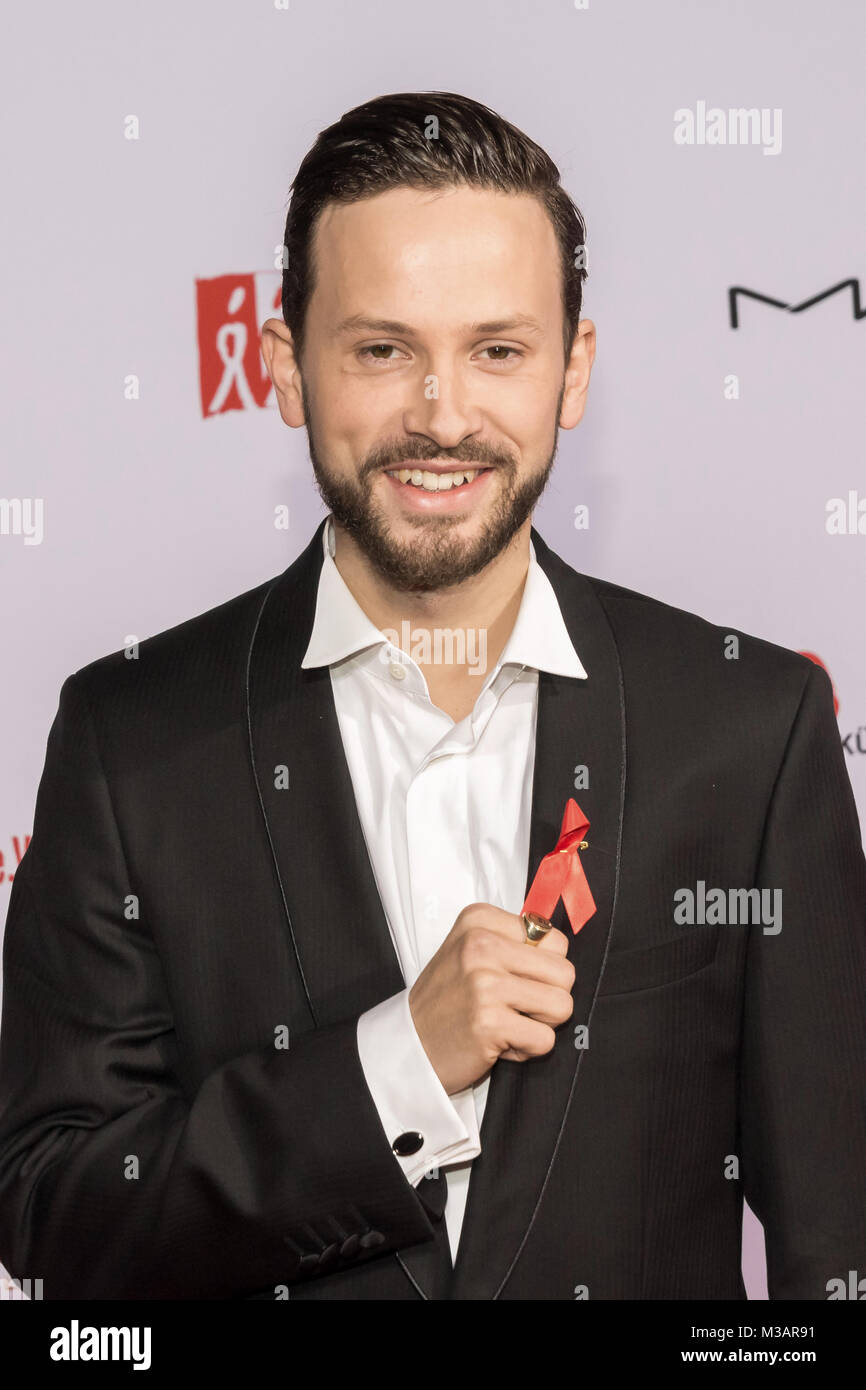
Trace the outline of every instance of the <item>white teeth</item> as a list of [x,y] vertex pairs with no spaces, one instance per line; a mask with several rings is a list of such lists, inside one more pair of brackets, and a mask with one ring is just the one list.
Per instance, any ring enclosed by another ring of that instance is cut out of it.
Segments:
[[402,484],[410,483],[423,489],[432,492],[448,490],[453,487],[460,486],[464,481],[468,483],[472,482],[480,470],[476,469],[449,473],[437,474],[427,470],[405,468],[396,471],[392,476],[396,476]]

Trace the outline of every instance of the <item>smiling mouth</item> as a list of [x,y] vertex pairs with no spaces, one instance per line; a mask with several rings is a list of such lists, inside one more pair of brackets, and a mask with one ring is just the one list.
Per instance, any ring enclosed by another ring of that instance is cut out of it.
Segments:
[[442,472],[433,472],[429,470],[403,468],[392,470],[386,470],[391,477],[403,484],[429,492],[449,491],[459,487],[471,485],[478,475],[491,471],[486,468],[464,469]]

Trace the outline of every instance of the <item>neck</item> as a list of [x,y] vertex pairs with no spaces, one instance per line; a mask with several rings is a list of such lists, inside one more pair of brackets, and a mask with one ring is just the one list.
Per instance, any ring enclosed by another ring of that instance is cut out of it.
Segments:
[[[432,696],[434,684],[440,692],[452,692],[473,673],[476,693],[483,682],[478,680],[477,659],[480,637],[485,647],[486,669],[491,669],[497,662],[514,625],[521,602],[529,565],[531,518],[527,520],[508,545],[478,574],[449,588],[421,594],[398,591],[376,570],[351,536],[334,521],[335,563],[350,592],[376,627],[397,635],[396,644],[415,660],[424,673]],[[435,630],[452,630],[466,635],[465,645],[454,648],[468,659],[443,660],[435,655]],[[430,635],[430,661],[418,634]]]

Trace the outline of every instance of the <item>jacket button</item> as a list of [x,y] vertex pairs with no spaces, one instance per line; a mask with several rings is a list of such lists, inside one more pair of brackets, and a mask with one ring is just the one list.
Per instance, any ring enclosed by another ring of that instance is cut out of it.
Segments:
[[383,1234],[375,1230],[370,1229],[360,1239],[360,1245],[364,1248],[371,1248],[380,1245],[384,1242],[385,1238]]
[[393,1152],[399,1156],[410,1156],[418,1152],[424,1145],[424,1136],[416,1131],[409,1131],[398,1136],[392,1144]]

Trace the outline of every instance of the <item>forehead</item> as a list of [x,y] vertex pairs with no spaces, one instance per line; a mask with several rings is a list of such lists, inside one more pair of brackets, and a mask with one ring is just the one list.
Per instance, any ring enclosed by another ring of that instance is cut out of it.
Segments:
[[327,204],[317,224],[313,241],[314,291],[310,305],[326,316],[371,312],[398,317],[451,314],[457,308],[460,319],[492,317],[504,300],[526,312],[557,315],[561,310],[561,274],[558,244],[550,217],[540,200],[529,194],[453,186],[436,190],[401,187],[349,204]]

